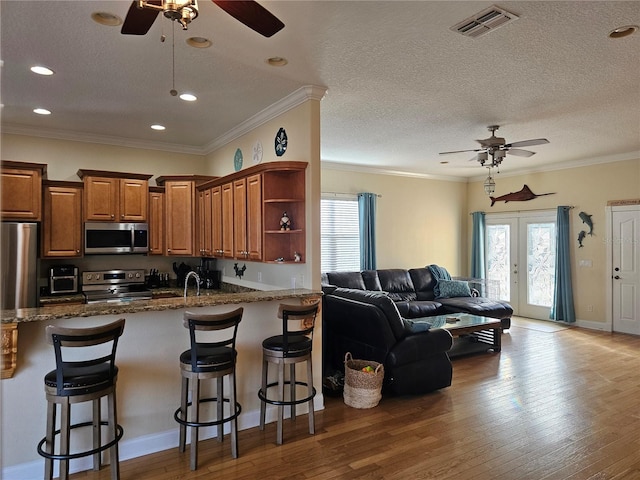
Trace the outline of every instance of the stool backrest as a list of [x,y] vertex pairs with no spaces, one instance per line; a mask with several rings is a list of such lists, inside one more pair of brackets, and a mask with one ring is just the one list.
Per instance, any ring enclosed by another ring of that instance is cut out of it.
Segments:
[[312,340],[315,322],[319,308],[319,300],[309,305],[301,305],[279,304],[278,317],[283,320],[283,343],[284,351],[287,352],[289,348],[288,346],[290,337],[295,337],[305,336]]
[[[204,347],[208,348],[215,347],[229,347],[235,351],[236,340],[238,327],[243,315],[243,307],[229,312],[218,314],[196,314],[188,311],[184,313],[183,320],[184,327],[189,329],[191,348],[191,360],[193,371],[198,371],[197,361],[198,351]],[[223,337],[215,341],[203,342],[196,342],[196,331],[225,331]]]
[[[106,384],[101,384],[100,388],[105,388],[113,383],[117,370],[115,364],[115,358],[118,341],[124,330],[125,319],[120,319],[112,323],[96,327],[80,328],[74,328],[55,326],[46,326],[46,336],[47,342],[53,345],[56,359],[56,378],[58,395],[67,395],[74,394],[73,390],[64,389],[64,375],[79,368],[90,367],[104,364],[108,364],[109,380]],[[105,344],[111,342],[111,347],[105,355],[104,350],[89,352],[94,355],[82,360],[63,360],[63,348],[87,347]]]

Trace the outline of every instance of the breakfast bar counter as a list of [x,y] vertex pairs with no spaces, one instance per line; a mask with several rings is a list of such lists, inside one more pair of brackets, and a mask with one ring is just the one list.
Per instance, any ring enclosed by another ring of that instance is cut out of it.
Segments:
[[[45,338],[46,325],[54,325],[75,328],[102,325],[124,318],[126,322],[123,334],[119,341],[116,362],[118,366],[118,415],[125,432],[120,445],[120,460],[174,448],[178,456],[178,426],[172,414],[179,405],[181,379],[179,363],[180,354],[189,348],[189,333],[182,323],[185,311],[202,314],[227,312],[242,306],[244,311],[237,338],[238,361],[237,366],[238,400],[242,406],[242,413],[238,419],[239,430],[259,425],[260,402],[257,395],[261,382],[262,340],[282,332],[282,320],[277,318],[279,303],[310,303],[320,299],[323,293],[309,289],[250,291],[231,293],[220,291],[202,290],[199,297],[191,287],[187,296],[175,296],[179,290],[161,292],[152,300],[91,304],[70,303],[39,308],[2,311],[3,363],[13,355],[15,371],[2,381],[1,397],[3,430],[21,433],[10,442],[2,442],[2,459],[11,461],[2,466],[2,478],[35,478],[42,475],[43,462],[34,448],[45,433],[46,405],[43,378],[55,365],[54,351]],[[313,383],[318,393],[314,401],[315,408],[321,410],[324,404],[321,391],[322,339],[322,323],[319,315],[314,334],[313,362],[314,368]],[[90,468],[90,460],[78,459],[71,462],[72,473]],[[81,415],[90,415],[90,401],[88,406],[81,404],[76,411]],[[214,435],[216,429],[207,427],[201,433],[203,439]],[[267,409],[267,423],[276,419],[275,409]],[[268,438],[275,438],[274,425],[267,425]],[[204,461],[209,453],[204,449],[199,455]],[[304,414],[306,407],[300,406],[300,415]]]

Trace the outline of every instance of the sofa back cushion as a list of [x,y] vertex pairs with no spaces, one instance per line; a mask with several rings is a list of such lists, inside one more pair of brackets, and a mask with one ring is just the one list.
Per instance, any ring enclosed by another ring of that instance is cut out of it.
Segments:
[[414,285],[407,270],[403,269],[383,269],[377,271],[380,284],[382,290],[389,293],[389,297],[395,301],[412,301],[417,299]]
[[326,275],[329,284],[339,287],[352,289],[365,290],[366,288],[364,281],[360,272],[327,272]]
[[361,272],[365,284],[366,290],[375,291],[379,291],[383,290],[380,283],[377,270],[365,270]]
[[330,295],[338,297],[349,299],[373,305],[380,309],[386,317],[389,327],[397,340],[402,339],[406,334],[405,324],[393,300],[384,292],[380,292],[342,288],[338,288]]
[[430,268],[424,267],[426,268],[420,268],[410,269],[409,273],[414,285],[418,301],[419,300],[426,300],[431,301],[435,299],[434,288],[436,284],[436,280],[431,273]]

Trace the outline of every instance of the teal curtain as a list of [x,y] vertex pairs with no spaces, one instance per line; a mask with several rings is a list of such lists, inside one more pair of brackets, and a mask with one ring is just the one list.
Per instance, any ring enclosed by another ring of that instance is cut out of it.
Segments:
[[571,271],[570,248],[571,243],[570,236],[570,222],[569,213],[572,207],[566,206],[557,206],[557,220],[555,278],[555,285],[554,298],[550,318],[557,321],[572,323],[576,321],[573,300]]
[[377,195],[373,193],[358,193],[359,217],[360,245],[360,265],[362,270],[376,269],[376,252],[375,229],[376,205]]
[[470,277],[485,279],[485,212],[472,212],[472,218],[473,222],[472,227],[471,267],[470,272]]

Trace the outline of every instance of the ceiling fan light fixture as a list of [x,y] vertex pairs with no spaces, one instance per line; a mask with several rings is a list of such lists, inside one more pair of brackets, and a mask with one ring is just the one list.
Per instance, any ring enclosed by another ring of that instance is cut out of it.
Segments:
[[91,15],[92,20],[101,25],[106,26],[118,26],[122,24],[122,20],[119,16],[106,12],[93,12]]
[[477,154],[477,158],[478,162],[482,165],[487,161],[488,157],[488,154],[485,150],[484,152],[480,152]]
[[613,30],[608,34],[609,38],[615,39],[622,38],[629,36],[635,33],[639,29],[639,25],[628,25],[626,26],[619,27]]

